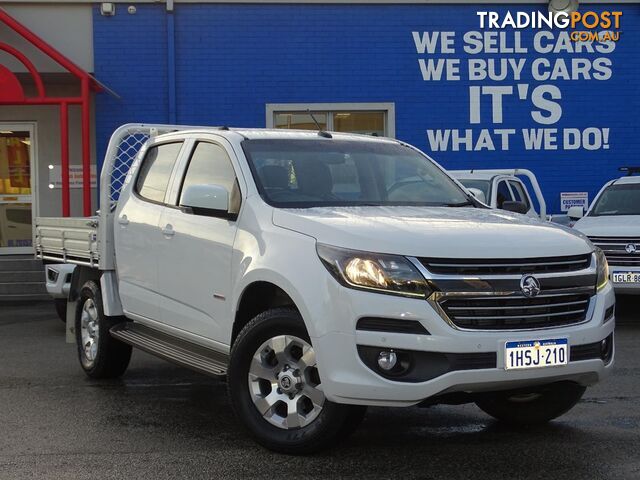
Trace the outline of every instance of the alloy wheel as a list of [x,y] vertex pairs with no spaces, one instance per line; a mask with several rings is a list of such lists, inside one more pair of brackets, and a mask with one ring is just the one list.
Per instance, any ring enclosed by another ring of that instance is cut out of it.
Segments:
[[99,316],[97,308],[93,300],[89,298],[90,299],[86,299],[82,307],[80,322],[81,333],[82,351],[88,363],[93,364],[97,357],[98,353],[99,331]]
[[263,343],[252,358],[248,374],[249,389],[253,403],[263,418],[273,425],[283,429],[293,429],[305,427],[315,420],[321,412],[325,401],[317,368],[315,351],[309,343],[293,335],[281,335],[272,338]]

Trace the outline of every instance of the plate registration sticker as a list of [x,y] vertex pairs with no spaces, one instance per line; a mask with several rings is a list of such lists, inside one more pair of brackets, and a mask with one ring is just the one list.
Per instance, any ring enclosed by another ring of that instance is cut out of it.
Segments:
[[568,341],[565,337],[561,339],[538,340],[506,342],[505,347],[505,369],[507,370],[540,368],[564,365],[568,364]]

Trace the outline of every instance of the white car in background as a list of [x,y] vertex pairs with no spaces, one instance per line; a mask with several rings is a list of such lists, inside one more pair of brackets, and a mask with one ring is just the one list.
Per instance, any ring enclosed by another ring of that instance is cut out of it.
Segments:
[[[448,172],[454,177],[480,201],[493,208],[505,210],[547,220],[545,201],[535,175],[530,170],[522,169],[475,170],[454,170]],[[540,213],[536,211],[530,194],[525,184],[518,176],[524,176],[530,181],[540,208]]]
[[629,176],[613,180],[604,185],[596,197],[591,207],[583,217],[582,207],[574,207],[568,212],[569,217],[579,219],[573,227],[588,236],[593,243],[604,251],[610,265],[611,279],[617,293],[634,294],[640,294],[640,176],[631,176],[635,173],[640,173],[640,167],[624,167],[619,170],[628,172]]

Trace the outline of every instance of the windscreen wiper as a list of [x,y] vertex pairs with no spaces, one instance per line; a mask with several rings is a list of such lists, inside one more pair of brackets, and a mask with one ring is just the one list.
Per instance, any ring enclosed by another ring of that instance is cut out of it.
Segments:
[[473,202],[469,201],[464,201],[466,202],[457,203],[453,203],[445,204],[442,206],[451,207],[458,207],[475,206],[475,204]]

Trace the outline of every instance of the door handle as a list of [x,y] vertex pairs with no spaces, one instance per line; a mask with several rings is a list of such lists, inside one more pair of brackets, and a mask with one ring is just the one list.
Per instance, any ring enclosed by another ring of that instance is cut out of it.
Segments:
[[167,224],[162,230],[163,235],[170,237],[176,234],[175,233],[171,224]]
[[118,223],[121,225],[125,226],[129,224],[130,223],[128,219],[127,215],[123,215],[118,218]]

